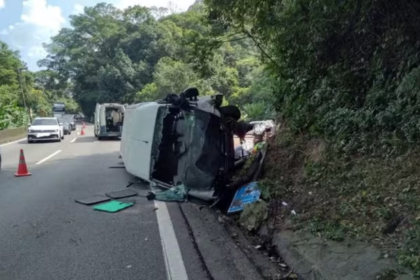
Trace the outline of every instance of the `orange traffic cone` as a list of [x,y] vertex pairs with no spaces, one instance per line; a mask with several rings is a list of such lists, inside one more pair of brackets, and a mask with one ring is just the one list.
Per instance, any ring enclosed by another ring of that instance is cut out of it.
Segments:
[[81,135],[85,135],[84,128],[82,128],[81,131]]
[[29,173],[27,167],[24,155],[22,148],[20,151],[20,155],[18,169],[16,174],[15,172],[15,175],[16,177],[31,176],[31,173]]

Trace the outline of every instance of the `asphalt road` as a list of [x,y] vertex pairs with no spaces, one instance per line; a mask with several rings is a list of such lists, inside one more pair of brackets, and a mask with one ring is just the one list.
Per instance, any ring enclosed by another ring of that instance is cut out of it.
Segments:
[[[35,279],[91,279],[171,279],[177,280],[182,278],[182,271],[168,271],[167,266],[175,259],[174,265],[184,264],[188,279],[209,279],[193,240],[189,237],[189,229],[183,220],[178,207],[168,206],[175,234],[176,241],[165,245],[170,256],[165,255],[162,244],[165,244],[159,229],[162,222],[167,226],[164,216],[157,219],[164,209],[157,209],[154,202],[141,197],[127,200],[136,202],[135,206],[117,213],[108,213],[95,211],[90,207],[75,203],[75,199],[122,189],[133,179],[122,169],[109,169],[121,163],[118,154],[120,141],[98,141],[93,136],[92,127],[88,125],[85,136],[79,136],[74,132],[59,143],[40,143],[30,144],[22,141],[2,146],[3,167],[0,175],[0,279],[12,280]],[[13,177],[18,165],[20,149],[23,149],[27,164],[32,176],[19,178]],[[178,243],[182,255],[177,258],[173,243]],[[140,192],[146,193],[146,189],[139,188]]]

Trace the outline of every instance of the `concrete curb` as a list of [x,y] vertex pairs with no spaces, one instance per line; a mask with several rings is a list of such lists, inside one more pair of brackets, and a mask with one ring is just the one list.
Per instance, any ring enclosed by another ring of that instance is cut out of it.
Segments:
[[[384,257],[378,249],[365,243],[353,241],[349,242],[340,242],[327,241],[307,233],[299,232],[284,231],[273,236],[273,243],[278,253],[289,266],[305,280],[354,280],[358,279],[371,280],[383,279],[378,276],[393,270],[404,271],[393,259]],[[407,274],[402,274],[393,279],[396,280],[414,280],[415,278]]]
[[[241,250],[238,245],[233,242],[230,236],[219,222],[216,216],[209,209],[190,203],[181,203],[180,206],[183,213],[191,230],[198,249],[201,255],[207,269],[210,274],[212,279],[217,280],[235,279],[248,280],[254,280],[263,279],[262,276],[254,265]],[[211,227],[212,231],[207,230]]]

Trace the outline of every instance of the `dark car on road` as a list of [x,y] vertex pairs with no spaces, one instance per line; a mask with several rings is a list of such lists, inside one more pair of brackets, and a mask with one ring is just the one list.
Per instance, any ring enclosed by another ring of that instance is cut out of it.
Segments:
[[60,118],[66,119],[69,122],[71,126],[71,130],[73,131],[76,130],[76,123],[74,117],[74,115],[64,115]]
[[71,135],[71,131],[73,130],[71,125],[69,121],[65,118],[59,118],[59,120],[63,125],[64,136],[65,135]]

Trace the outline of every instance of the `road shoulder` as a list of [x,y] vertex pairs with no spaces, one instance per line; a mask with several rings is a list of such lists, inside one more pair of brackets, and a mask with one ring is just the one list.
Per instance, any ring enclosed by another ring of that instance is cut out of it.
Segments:
[[241,249],[239,245],[234,242],[229,234],[219,222],[215,213],[207,208],[191,203],[181,203],[180,208],[190,228],[197,247],[205,264],[207,270],[214,280],[235,279],[254,280],[263,278],[255,266]]
[[23,140],[24,136],[25,137],[27,129],[25,128],[27,127],[23,127],[19,128],[9,129],[4,130],[0,130],[0,146],[3,144],[15,143],[15,142]]

